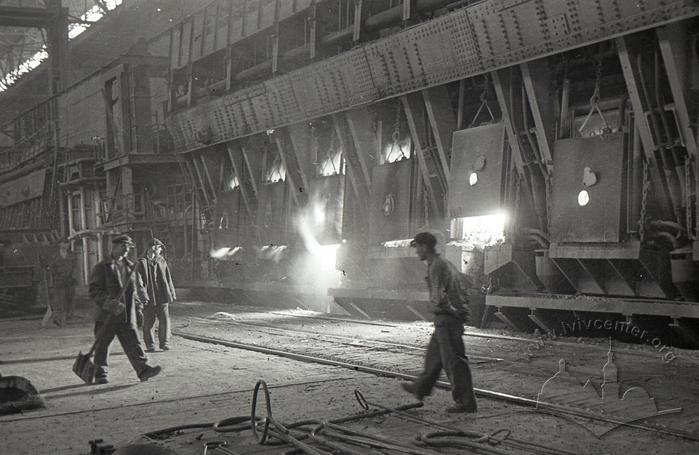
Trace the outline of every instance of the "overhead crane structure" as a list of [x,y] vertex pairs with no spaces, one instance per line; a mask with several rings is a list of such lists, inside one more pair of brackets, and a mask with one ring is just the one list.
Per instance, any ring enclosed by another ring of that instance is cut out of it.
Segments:
[[50,93],[54,94],[63,89],[67,80],[68,64],[68,17],[69,13],[68,9],[63,7],[62,0],[45,0],[45,8],[24,6],[8,6],[0,5],[0,26],[11,27],[39,28],[46,30],[46,45],[49,58],[49,77]]

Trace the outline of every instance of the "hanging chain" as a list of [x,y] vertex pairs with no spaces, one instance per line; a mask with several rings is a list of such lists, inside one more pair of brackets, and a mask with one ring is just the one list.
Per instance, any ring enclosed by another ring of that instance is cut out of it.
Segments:
[[423,195],[424,217],[424,224],[425,226],[429,225],[429,197],[428,190],[427,186],[423,183]]
[[692,181],[691,176],[691,159],[688,153],[685,159],[685,181],[686,215],[686,222],[688,238],[694,239],[693,224],[692,208],[691,195]]
[[584,121],[578,131],[582,134],[593,114],[597,112],[603,124],[602,135],[608,134],[612,131],[607,122],[599,106],[601,82],[602,62],[601,56],[598,56],[597,60],[595,84],[594,92],[590,99],[590,109]]
[[489,93],[489,89],[490,85],[488,76],[486,74],[484,77],[484,83],[483,90],[480,95],[480,99],[481,103],[469,126],[469,128],[474,126],[484,107],[486,108],[491,118],[491,122],[495,120],[495,118],[487,100]]
[[642,195],[640,213],[638,224],[639,226],[639,239],[644,242],[645,232],[645,227],[647,212],[648,195],[650,187],[649,171],[648,166],[648,162],[645,160],[643,160],[643,172]]

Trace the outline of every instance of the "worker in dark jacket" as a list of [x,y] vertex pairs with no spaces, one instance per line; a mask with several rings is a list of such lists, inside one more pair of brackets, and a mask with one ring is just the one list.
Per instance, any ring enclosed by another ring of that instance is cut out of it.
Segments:
[[148,294],[148,304],[144,306],[143,321],[143,337],[147,352],[155,352],[155,346],[153,330],[156,318],[159,324],[158,333],[159,345],[162,350],[169,350],[170,330],[169,305],[176,299],[176,295],[169,268],[165,259],[162,255],[164,244],[159,240],[154,238],[149,242],[146,257],[139,260],[139,269]]
[[403,388],[421,401],[425,396],[430,394],[444,367],[452,386],[452,396],[455,402],[455,406],[447,408],[447,412],[465,412],[470,413],[478,411],[472,383],[472,378],[462,337],[464,332],[463,325],[468,318],[467,299],[459,270],[451,263],[440,256],[435,249],[437,241],[435,236],[428,232],[423,232],[416,235],[411,243],[420,259],[427,262],[428,268],[427,282],[434,319],[434,330],[426,352],[424,370],[413,383],[402,383]]
[[[108,383],[108,375],[107,363],[110,346],[115,336],[119,339],[123,349],[141,381],[145,381],[161,372],[161,366],[149,366],[138,336],[136,325],[136,316],[138,308],[148,298],[138,273],[131,273],[136,265],[127,259],[127,254],[134,244],[129,235],[119,235],[112,240],[112,250],[109,258],[97,264],[92,271],[89,286],[89,294],[96,306],[94,333],[98,337],[95,352],[95,362],[97,369],[94,383],[103,384]],[[125,285],[126,289],[121,299],[117,300],[121,290]]]
[[63,241],[59,246],[59,255],[51,263],[48,267],[52,275],[54,292],[54,298],[57,303],[54,315],[54,323],[59,326],[66,324],[72,315],[73,305],[77,281],[75,278],[75,262],[69,252],[69,244]]

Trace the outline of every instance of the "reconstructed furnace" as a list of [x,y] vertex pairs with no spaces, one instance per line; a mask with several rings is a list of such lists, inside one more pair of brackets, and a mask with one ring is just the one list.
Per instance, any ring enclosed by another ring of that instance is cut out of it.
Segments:
[[[336,302],[347,311],[370,317],[424,314],[423,267],[405,241],[421,229],[433,229],[444,233],[443,251],[474,279],[474,316],[479,304],[516,329],[552,331],[561,320],[573,321],[589,312],[620,322],[651,316],[662,330],[673,330],[679,342],[695,343],[695,323],[699,315],[696,262],[699,258],[697,123],[699,116],[699,3],[689,0],[374,0],[220,0],[207,4],[137,50],[140,60],[126,59],[75,87],[94,84],[105,109],[99,126],[88,126],[68,113],[57,118],[80,123],[88,137],[102,137],[90,161],[72,161],[94,188],[79,194],[110,220],[77,226],[72,182],[64,180],[61,187],[7,206],[64,195],[52,228],[81,239],[84,254],[104,230],[170,232],[171,259],[182,264],[178,279],[194,287],[227,289],[250,298],[294,300],[324,311]],[[114,224],[120,207],[134,211],[140,197],[147,208],[142,223]],[[179,221],[157,225],[159,201],[170,201],[163,206]],[[70,88],[45,105],[48,118],[70,94]],[[164,108],[158,122],[153,122],[156,105]],[[38,172],[59,175],[60,165]],[[3,221],[3,229],[21,226]],[[170,68],[163,66],[166,47]],[[164,179],[163,165],[173,170]]]

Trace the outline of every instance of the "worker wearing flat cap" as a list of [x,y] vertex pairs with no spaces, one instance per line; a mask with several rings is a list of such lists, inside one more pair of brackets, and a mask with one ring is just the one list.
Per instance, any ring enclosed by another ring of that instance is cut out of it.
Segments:
[[472,382],[472,377],[463,341],[464,325],[468,318],[468,304],[467,290],[470,286],[467,277],[458,270],[455,265],[440,256],[436,250],[437,239],[431,232],[422,232],[417,234],[411,244],[420,260],[427,262],[427,282],[434,320],[434,331],[427,348],[423,371],[414,382],[403,383],[402,387],[420,401],[431,392],[443,368],[446,372],[452,387],[452,397],[455,402],[454,406],[447,408],[448,413],[474,413],[478,410]]
[[169,304],[175,301],[176,294],[168,265],[162,254],[164,246],[160,239],[154,238],[149,241],[146,256],[139,260],[139,270],[148,295],[148,302],[144,307],[143,330],[143,338],[147,353],[155,351],[155,344],[153,331],[156,319],[158,320],[158,339],[160,349],[166,351],[170,349],[170,329]]
[[[128,251],[136,245],[128,235],[118,235],[112,239],[112,248],[110,257],[97,264],[92,271],[89,286],[89,294],[96,306],[94,331],[97,338],[94,361],[97,367],[94,383],[103,384],[108,383],[108,359],[110,346],[115,336],[119,339],[125,353],[141,381],[145,381],[161,372],[161,367],[148,365],[146,356],[138,336],[136,324],[137,311],[148,298],[146,290],[141,280],[140,274],[133,272],[136,265],[127,259]],[[126,288],[123,296],[117,300],[122,288]]]

